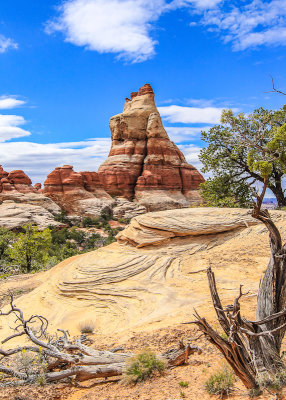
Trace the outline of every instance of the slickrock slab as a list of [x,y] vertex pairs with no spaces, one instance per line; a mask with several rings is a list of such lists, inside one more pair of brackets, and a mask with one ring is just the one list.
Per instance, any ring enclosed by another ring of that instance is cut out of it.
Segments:
[[9,229],[15,229],[20,227],[26,224],[33,224],[37,225],[40,229],[44,229],[50,226],[61,226],[62,224],[54,220],[53,214],[43,207],[36,205],[21,203],[16,203],[11,200],[5,200],[0,206],[0,226],[5,227]]
[[171,210],[148,213],[134,218],[129,226],[117,235],[118,242],[123,243],[127,242],[138,247],[160,244],[171,238],[178,236],[193,236],[215,234],[234,230],[238,228],[250,226],[259,223],[251,215],[251,211],[246,209],[240,209],[226,208],[222,209],[216,208],[191,208]]
[[[255,297],[261,276],[267,265],[269,258],[269,235],[263,224],[254,225],[248,210],[199,208],[182,210],[151,213],[137,217],[130,224],[136,226],[144,222],[151,238],[152,233],[157,241],[161,240],[158,246],[146,246],[139,249],[127,241],[123,244],[115,243],[92,252],[69,258],[45,273],[43,283],[31,292],[17,299],[17,306],[21,307],[26,315],[39,314],[48,318],[50,332],[54,333],[58,329],[68,329],[71,334],[79,334],[79,323],[92,319],[96,326],[96,333],[117,336],[132,335],[133,331],[151,330],[155,327],[166,327],[192,320],[194,306],[203,316],[213,311],[205,272],[211,259],[223,305],[230,304],[237,295],[240,283],[244,283],[244,291],[250,293],[242,298],[248,305]],[[271,212],[275,219],[284,241],[286,237],[286,213],[281,211]],[[0,340],[11,334],[9,327],[15,322],[12,318],[9,322],[1,318],[0,331]],[[255,318],[254,309],[251,309],[250,319]],[[174,236],[166,242],[165,238],[170,234]]]

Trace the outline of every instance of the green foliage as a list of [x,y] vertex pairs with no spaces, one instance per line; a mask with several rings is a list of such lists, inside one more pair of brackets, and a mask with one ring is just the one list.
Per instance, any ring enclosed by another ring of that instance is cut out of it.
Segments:
[[179,384],[180,387],[188,388],[189,386],[189,382],[185,381],[180,381]]
[[48,363],[46,358],[43,354],[41,346],[39,347],[39,351],[37,355],[31,352],[24,349],[18,355],[15,360],[17,368],[26,374],[26,379],[31,379],[32,376],[36,376],[36,383],[41,386],[45,385],[46,381],[45,376],[47,369]]
[[2,260],[8,257],[8,250],[13,242],[15,237],[14,233],[11,231],[5,228],[0,228],[0,259]]
[[166,367],[166,362],[162,359],[158,358],[155,353],[154,353],[149,350],[145,350],[145,351],[141,353],[134,356],[127,360],[126,364],[126,368],[124,376],[124,380],[129,383],[136,383],[147,379],[152,377],[155,372],[162,373]]
[[29,224],[23,226],[23,231],[18,235],[17,239],[13,244],[9,250],[9,254],[12,260],[21,266],[24,271],[29,272],[33,269],[37,269],[40,265],[45,265],[48,259],[48,250],[51,245],[52,241],[51,231],[48,228],[41,232],[34,226]]
[[[260,108],[248,115],[241,113],[235,115],[232,110],[224,110],[221,119],[221,125],[214,126],[207,132],[202,132],[202,139],[208,145],[200,151],[200,159],[203,164],[203,173],[212,172],[213,177],[207,182],[208,202],[212,192],[215,199],[213,205],[217,202],[217,197],[226,198],[226,204],[231,204],[230,199],[234,196],[233,206],[237,206],[237,196],[242,189],[243,203],[251,197],[251,191],[247,191],[247,186],[253,185],[257,182],[262,182],[268,177],[268,186],[276,196],[279,206],[286,205],[283,187],[283,177],[286,172],[286,104],[282,109],[275,111],[267,110]],[[223,188],[223,180],[227,185],[229,190]],[[214,194],[218,190],[221,196]]]
[[[90,251],[91,251],[116,241],[115,237],[122,227],[113,229],[105,218],[109,218],[108,215],[106,217],[94,218],[86,217],[84,220],[84,225],[96,225],[108,233],[108,237],[102,236],[98,233],[75,226],[62,228],[52,226],[44,231],[38,231],[37,227],[30,225],[26,225],[22,227],[21,232],[13,232],[4,228],[0,228],[0,279],[4,279],[12,274],[19,273],[20,271],[31,272],[43,268],[49,268],[70,257]],[[63,217],[66,214],[62,213]]]
[[232,177],[228,175],[220,175],[208,179],[200,185],[200,193],[206,204],[206,205],[216,207],[232,207],[247,208],[251,206],[251,192],[250,188],[248,184],[244,182],[237,182],[236,180],[232,180]]
[[82,221],[82,227],[91,227],[95,226],[96,227],[100,227],[100,223],[97,218],[93,218],[88,216],[86,217],[84,217]]
[[222,339],[227,340],[228,340],[228,335],[224,332],[220,335]]
[[54,216],[55,221],[60,222],[69,226],[72,226],[72,222],[71,221],[67,216],[66,212],[65,211],[61,211],[60,213]]
[[210,376],[206,382],[205,386],[208,393],[210,394],[214,394],[218,395],[222,398],[225,395],[229,395],[234,385],[234,377],[233,373],[227,366],[223,366],[223,368],[216,373]]

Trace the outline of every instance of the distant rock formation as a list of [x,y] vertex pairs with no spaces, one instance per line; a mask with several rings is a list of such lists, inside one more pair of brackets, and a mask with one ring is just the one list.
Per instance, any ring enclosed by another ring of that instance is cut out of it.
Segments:
[[31,179],[21,170],[12,171],[8,173],[0,166],[0,225],[12,229],[17,228],[26,223],[34,223],[40,227],[38,228],[44,228],[50,225],[60,225],[54,221],[54,215],[60,213],[61,208],[49,198],[40,193],[40,184],[36,184],[33,188]]
[[97,172],[75,172],[72,166],[68,165],[64,165],[63,167],[58,167],[49,174],[44,184],[43,193],[50,198],[69,214],[82,215],[99,215],[101,211],[109,207],[115,202],[110,195],[105,192],[99,180]]
[[135,92],[131,93],[131,99],[126,99],[123,112],[110,118],[110,126],[112,142],[110,153],[106,161],[102,164],[97,172],[75,172],[70,164],[57,168],[48,175],[43,188],[39,182],[33,186],[30,178],[21,170],[6,172],[0,164],[0,203],[8,200],[18,203],[24,203],[42,207],[52,214],[56,214],[63,210],[69,215],[84,216],[99,216],[102,211],[111,213],[118,218],[131,218],[149,211],[155,211],[176,208],[182,208],[201,203],[198,187],[205,180],[202,176],[194,167],[187,163],[185,157],[175,144],[169,138],[163,126],[160,115],[155,105],[153,89],[148,83]]
[[21,170],[15,170],[8,173],[8,172],[4,171],[4,170],[1,164],[0,167],[0,193],[5,193],[9,192],[16,191],[20,193],[32,193],[36,192],[36,188],[33,188],[31,179]]
[[158,210],[168,208],[178,208],[200,203],[201,199],[198,193],[198,187],[204,180],[201,174],[192,166],[187,163],[183,154],[169,138],[163,126],[160,115],[155,105],[153,88],[146,83],[138,92],[131,93],[131,100],[127,98],[125,104],[123,113],[116,115],[110,119],[110,126],[112,142],[110,153],[106,161],[99,167],[98,174],[101,182],[106,192],[112,195],[125,197],[129,200],[133,200],[147,207],[148,210]]

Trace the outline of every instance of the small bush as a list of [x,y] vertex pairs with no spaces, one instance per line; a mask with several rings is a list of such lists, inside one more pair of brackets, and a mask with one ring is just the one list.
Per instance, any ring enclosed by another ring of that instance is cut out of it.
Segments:
[[180,381],[179,384],[180,388],[181,387],[187,388],[189,386],[189,382],[185,381]]
[[158,358],[155,353],[154,353],[149,350],[145,350],[145,351],[141,353],[134,356],[127,360],[126,364],[126,368],[124,376],[124,380],[128,383],[135,383],[146,380],[146,379],[151,378],[154,374],[156,372],[162,373],[166,367],[166,363],[165,360]]
[[233,387],[234,383],[234,377],[233,373],[227,366],[223,366],[223,368],[216,373],[210,376],[205,385],[206,389],[209,394],[214,394],[218,395],[222,398],[225,395],[229,395]]
[[89,320],[81,322],[78,326],[79,329],[82,334],[93,333],[95,329],[95,322],[91,320]]

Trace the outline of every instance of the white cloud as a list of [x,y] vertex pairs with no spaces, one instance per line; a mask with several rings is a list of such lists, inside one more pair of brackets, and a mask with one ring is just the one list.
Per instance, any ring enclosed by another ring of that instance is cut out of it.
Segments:
[[43,183],[49,173],[56,167],[66,164],[73,165],[76,171],[97,171],[101,163],[107,158],[112,140],[103,138],[101,139],[92,139],[84,141],[74,142],[59,143],[41,144],[33,142],[16,142],[0,143],[1,163],[4,169],[8,171],[16,169],[22,169],[28,174],[34,183],[39,182]]
[[178,145],[179,148],[183,153],[188,163],[189,163],[199,170],[201,170],[201,169],[203,166],[199,159],[199,155],[201,148],[201,147],[191,144],[187,145]]
[[66,41],[78,46],[82,46],[89,50],[93,50],[102,53],[115,53],[121,58],[134,62],[141,62],[150,58],[154,55],[157,42],[152,36],[152,31],[155,27],[155,23],[163,13],[184,7],[189,7],[193,10],[201,12],[207,9],[212,9],[223,0],[112,0],[65,0],[58,9],[60,14],[56,19],[49,21],[46,27],[46,33],[63,32]]
[[165,0],[68,0],[59,8],[61,16],[57,19],[48,23],[47,32],[59,31],[63,32],[67,41],[79,46],[83,46],[89,50],[94,50],[100,53],[117,53],[120,57],[137,62],[143,61],[149,58],[154,54],[156,41],[150,37],[150,32],[152,28],[152,22],[156,21],[159,17],[167,8]]
[[200,139],[200,134],[202,130],[208,130],[212,127],[210,126],[206,126],[202,127],[165,127],[166,130],[171,140],[175,142],[180,143],[186,141],[190,141],[196,139]]
[[220,118],[223,108],[211,107],[206,107],[202,108],[196,107],[186,107],[174,105],[169,105],[171,106],[157,107],[161,115],[167,122],[176,123],[185,123],[183,124],[193,123],[216,124],[220,122]]
[[[13,115],[4,115],[0,114],[0,142],[5,142],[5,141],[30,135],[30,132],[18,127],[26,123],[25,119],[21,116]],[[1,156],[2,158],[2,153]]]
[[22,100],[16,99],[15,97],[11,97],[3,96],[1,97],[0,98],[0,109],[10,109],[18,107],[25,104],[26,102]]
[[223,1],[224,0],[182,0],[181,3],[183,3],[185,5],[190,5],[197,9],[201,9],[201,10],[213,8]]
[[253,0],[246,5],[239,7],[232,7],[229,11],[225,11],[221,8],[217,7],[216,9],[207,11],[201,21],[203,25],[211,26],[210,30],[215,30],[223,33],[224,42],[233,42],[233,50],[243,50],[263,45],[286,45],[286,0],[274,0],[267,2],[259,0]]
[[0,53],[4,53],[10,49],[16,49],[18,48],[18,44],[13,41],[13,40],[2,35],[0,35]]

